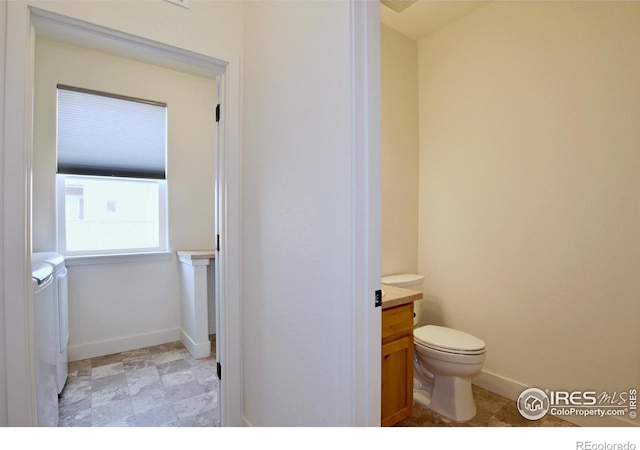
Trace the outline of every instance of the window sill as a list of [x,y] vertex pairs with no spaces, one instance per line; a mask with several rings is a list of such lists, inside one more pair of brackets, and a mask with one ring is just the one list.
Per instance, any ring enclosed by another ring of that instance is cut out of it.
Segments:
[[105,255],[93,255],[71,256],[65,256],[65,264],[67,267],[74,266],[80,266],[100,264],[115,264],[139,262],[145,262],[165,260],[170,260],[173,256],[172,252],[154,252],[150,253],[115,254]]

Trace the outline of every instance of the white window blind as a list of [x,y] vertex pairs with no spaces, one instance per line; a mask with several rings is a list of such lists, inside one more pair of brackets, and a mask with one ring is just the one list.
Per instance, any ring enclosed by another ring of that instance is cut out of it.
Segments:
[[166,179],[166,104],[66,86],[58,85],[57,173],[63,174],[158,179]]

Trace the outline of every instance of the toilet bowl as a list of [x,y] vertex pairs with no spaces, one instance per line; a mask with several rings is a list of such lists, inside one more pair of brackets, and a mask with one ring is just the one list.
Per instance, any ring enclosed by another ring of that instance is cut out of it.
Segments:
[[485,344],[482,340],[463,332],[449,328],[432,325],[427,325],[414,330],[414,401],[423,406],[455,422],[465,422],[474,418],[477,410],[473,397],[471,379],[482,370],[485,359]]
[[[478,411],[473,397],[471,379],[481,371],[484,363],[486,350],[484,342],[475,336],[450,328],[433,325],[418,326],[420,322],[420,302],[414,302],[414,401],[422,406],[435,412],[446,418],[459,423],[472,420]],[[414,290],[422,290],[423,275],[399,274],[382,278],[382,283]]]

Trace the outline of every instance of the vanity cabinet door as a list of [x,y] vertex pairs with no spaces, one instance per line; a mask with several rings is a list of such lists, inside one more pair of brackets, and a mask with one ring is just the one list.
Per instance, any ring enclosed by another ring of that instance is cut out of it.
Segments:
[[413,337],[411,333],[395,339],[382,345],[382,365],[381,426],[390,426],[406,418],[411,416],[413,408]]
[[411,416],[413,411],[413,357],[414,353],[413,330],[413,302],[412,302],[382,310],[382,332],[381,375],[382,386],[381,395],[381,426],[391,426],[402,420]]

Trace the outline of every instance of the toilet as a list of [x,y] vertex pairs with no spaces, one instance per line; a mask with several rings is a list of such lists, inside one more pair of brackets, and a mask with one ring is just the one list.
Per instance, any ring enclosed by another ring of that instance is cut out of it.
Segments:
[[[484,364],[486,350],[485,343],[479,338],[455,329],[433,325],[418,326],[420,322],[421,301],[414,302],[414,401],[446,418],[458,423],[470,421],[475,417],[477,410],[472,391],[471,379],[480,372]],[[383,284],[414,290],[422,291],[424,276],[415,274],[398,274],[381,278]]]

